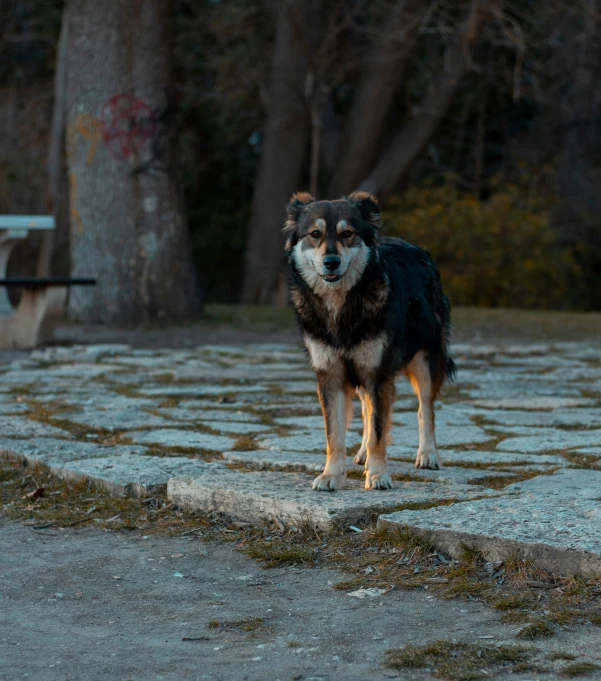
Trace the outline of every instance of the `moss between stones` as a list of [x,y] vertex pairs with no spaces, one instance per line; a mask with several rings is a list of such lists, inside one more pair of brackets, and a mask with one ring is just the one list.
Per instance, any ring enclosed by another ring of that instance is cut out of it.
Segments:
[[541,475],[551,475],[558,470],[558,467],[554,467],[543,471],[538,470],[534,471],[526,471],[505,476],[490,476],[470,479],[466,482],[469,484],[478,485],[493,489],[502,489],[511,484],[522,482]]

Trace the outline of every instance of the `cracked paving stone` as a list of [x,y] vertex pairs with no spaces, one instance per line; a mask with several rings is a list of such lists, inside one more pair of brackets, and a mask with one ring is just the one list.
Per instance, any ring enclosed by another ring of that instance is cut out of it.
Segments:
[[198,432],[172,429],[159,429],[155,430],[142,432],[138,431],[127,433],[123,436],[130,439],[137,444],[151,444],[160,445],[168,447],[182,447],[213,451],[225,451],[231,449],[235,442],[234,438],[218,435],[214,435],[202,432]]

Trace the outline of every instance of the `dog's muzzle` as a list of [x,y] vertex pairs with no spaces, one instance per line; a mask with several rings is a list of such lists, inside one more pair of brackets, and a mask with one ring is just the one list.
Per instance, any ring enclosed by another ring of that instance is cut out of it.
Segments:
[[339,269],[341,262],[340,257],[331,255],[323,257],[323,264],[328,273],[322,275],[323,280],[327,282],[332,283],[337,281],[341,279],[342,275],[335,272]]

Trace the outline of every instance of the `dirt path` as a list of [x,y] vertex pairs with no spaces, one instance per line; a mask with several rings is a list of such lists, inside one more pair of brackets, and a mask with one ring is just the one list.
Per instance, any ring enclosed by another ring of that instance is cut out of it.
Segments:
[[[89,530],[46,530],[47,536],[0,517],[0,544],[7,549],[0,554],[0,679],[40,681],[126,681],[208,679],[217,681],[405,679],[432,678],[428,671],[398,670],[384,666],[387,649],[445,639],[468,640],[478,645],[515,644],[516,625],[500,624],[498,614],[477,602],[440,601],[423,591],[392,591],[375,598],[357,599],[331,587],[344,576],[326,569],[281,568],[266,570],[227,544],[207,543],[185,538],[162,539]],[[528,659],[556,670],[559,664],[544,658],[552,651],[599,651],[599,631],[563,631],[551,641],[534,645],[539,652]],[[527,679],[555,677],[530,671],[495,678]]]

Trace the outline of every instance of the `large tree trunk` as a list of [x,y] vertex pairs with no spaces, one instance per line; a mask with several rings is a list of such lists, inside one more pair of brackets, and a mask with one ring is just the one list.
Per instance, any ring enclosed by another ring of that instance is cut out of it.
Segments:
[[[48,204],[58,226],[60,218],[61,199],[63,187],[64,173],[65,108],[68,37],[68,14],[64,9],[61,24],[61,29],[57,52],[54,82],[54,93],[53,108],[47,162],[46,166],[48,179]],[[55,242],[55,233],[52,229],[42,233],[40,249],[37,260],[36,273],[37,277],[49,277],[52,272],[52,259]]]
[[402,84],[406,62],[414,45],[421,16],[428,7],[422,0],[400,0],[393,9],[387,8],[383,20],[380,34],[374,42],[374,48],[367,57],[361,80],[356,93],[340,148],[341,152],[334,167],[334,173],[328,187],[328,197],[335,198],[342,193],[352,191],[368,173],[377,159],[390,110]]
[[278,281],[281,275],[283,258],[283,240],[281,233],[285,215],[285,206],[291,194],[298,189],[309,136],[309,114],[305,93],[307,78],[310,68],[307,48],[315,47],[315,31],[322,4],[321,0],[285,0],[280,3],[278,15],[266,125],[252,206],[242,297],[244,303],[277,303]]
[[378,195],[379,198],[385,198],[392,193],[412,164],[428,143],[447,111],[462,77],[469,67],[469,63],[471,52],[496,5],[496,0],[472,0],[469,14],[455,42],[449,45],[444,56],[444,64],[440,75],[422,104],[419,113],[408,122],[392,140],[369,175],[359,184],[358,188]]
[[98,278],[97,287],[72,289],[69,312],[80,321],[96,323],[136,324],[152,321],[180,321],[194,316],[199,310],[199,296],[193,266],[182,197],[174,168],[174,129],[169,114],[168,88],[172,76],[170,54],[171,1],[163,0],[67,0],[69,40],[67,78],[67,157],[70,191],[72,275]]

